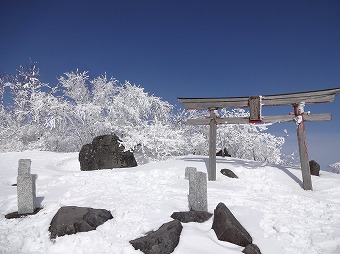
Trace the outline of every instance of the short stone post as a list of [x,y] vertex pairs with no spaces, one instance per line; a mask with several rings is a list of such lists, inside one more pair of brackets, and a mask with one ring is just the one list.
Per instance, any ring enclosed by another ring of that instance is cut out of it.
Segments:
[[37,175],[33,174],[30,174],[31,163],[31,159],[20,159],[19,162],[18,170],[17,185],[18,207],[18,214],[25,214],[34,213],[34,212],[36,208],[36,183]]
[[185,179],[188,180],[190,179],[190,176],[196,173],[197,173],[197,169],[194,167],[186,167],[185,172]]
[[197,168],[187,167],[185,171],[185,176],[187,177],[185,178],[189,180],[189,196],[188,194],[189,209],[195,211],[203,211],[207,212],[208,211],[207,202],[207,178],[206,173],[202,172],[197,172]]

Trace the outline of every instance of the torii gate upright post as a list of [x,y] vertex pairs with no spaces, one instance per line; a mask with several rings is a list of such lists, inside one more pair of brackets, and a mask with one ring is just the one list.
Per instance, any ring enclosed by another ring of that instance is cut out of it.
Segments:
[[295,119],[297,126],[297,134],[299,151],[301,168],[302,173],[303,185],[303,189],[306,190],[312,190],[312,183],[310,170],[307,147],[305,129],[304,122],[304,108],[305,104],[302,102],[303,103],[295,104],[293,105],[294,109],[294,113],[296,117]]
[[208,176],[208,180],[211,181],[216,181],[216,131],[217,127],[215,110],[217,110],[215,108],[211,108],[209,109],[210,113],[210,121],[209,126],[210,124],[209,139],[209,161]]

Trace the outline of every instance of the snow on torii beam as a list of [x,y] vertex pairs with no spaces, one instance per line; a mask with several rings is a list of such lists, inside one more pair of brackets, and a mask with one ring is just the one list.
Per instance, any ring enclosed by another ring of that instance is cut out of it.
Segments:
[[[278,95],[256,96],[262,98],[261,102],[263,106],[280,106],[296,104],[303,102],[306,104],[323,103],[332,102],[336,94],[340,93],[340,88],[336,88],[334,89],[322,90],[316,91],[297,93],[284,94]],[[241,108],[249,106],[249,97],[241,97],[225,98],[177,98],[185,107],[185,109],[199,109],[222,108]]]
[[[189,119],[186,124],[195,125],[210,125],[209,156],[209,163],[208,176],[209,180],[216,180],[216,124],[238,124],[261,123],[270,123],[296,121],[301,166],[303,181],[303,188],[306,190],[312,190],[312,186],[305,134],[304,121],[314,121],[331,120],[332,114],[306,114],[304,111],[304,104],[311,104],[332,102],[337,94],[340,93],[340,88],[333,89],[296,93],[276,95],[243,97],[225,98],[177,98],[184,105],[185,109],[205,109],[210,110],[210,118],[202,119]],[[249,107],[250,111],[250,117],[224,118],[217,118],[213,110],[221,108],[241,108]],[[262,106],[283,106],[285,105],[292,105],[294,108],[294,114],[277,116],[261,116]]]

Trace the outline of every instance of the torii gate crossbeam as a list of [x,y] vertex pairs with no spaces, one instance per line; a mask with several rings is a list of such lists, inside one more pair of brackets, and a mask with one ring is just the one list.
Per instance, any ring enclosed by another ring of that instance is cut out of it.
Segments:
[[[309,114],[305,113],[304,108],[305,104],[311,104],[332,102],[336,95],[340,93],[340,88],[333,88],[335,89],[322,90],[306,92],[274,95],[242,97],[224,98],[177,98],[184,105],[185,109],[206,109],[210,111],[210,117],[206,119],[189,119],[186,124],[195,125],[210,125],[209,146],[209,161],[208,178],[212,181],[216,181],[216,124],[240,124],[263,123],[271,123],[295,121],[297,125],[297,133],[303,182],[303,188],[306,190],[312,190],[312,185],[308,157],[304,123],[306,121],[314,121],[331,120],[332,114]],[[249,107],[250,111],[250,117],[217,118],[214,111],[220,108],[242,108]],[[276,116],[262,116],[262,106],[283,106],[285,105],[292,105],[294,109],[294,114]]]

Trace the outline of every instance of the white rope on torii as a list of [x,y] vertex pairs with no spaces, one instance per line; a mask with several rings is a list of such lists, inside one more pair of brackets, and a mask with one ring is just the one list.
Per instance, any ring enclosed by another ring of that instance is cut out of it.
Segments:
[[[312,186],[308,155],[304,122],[307,121],[315,121],[332,120],[332,114],[310,114],[304,111],[305,104],[327,103],[332,102],[337,94],[340,93],[340,88],[306,92],[275,95],[242,97],[224,98],[177,98],[181,102],[187,110],[191,110],[205,109],[210,111],[210,117],[205,119],[188,119],[187,124],[192,125],[210,125],[209,140],[209,159],[208,178],[211,182],[216,180],[216,132],[217,124],[245,124],[268,123],[274,123],[295,121],[297,126],[297,133],[299,150],[304,190],[312,190]],[[249,106],[250,113],[250,117],[239,117],[217,118],[215,111],[220,108],[243,108]],[[262,116],[262,106],[285,106],[292,105],[295,112],[287,115],[271,116]]]

